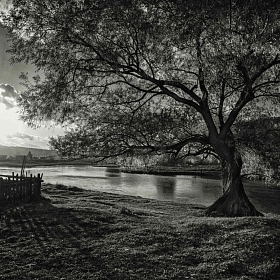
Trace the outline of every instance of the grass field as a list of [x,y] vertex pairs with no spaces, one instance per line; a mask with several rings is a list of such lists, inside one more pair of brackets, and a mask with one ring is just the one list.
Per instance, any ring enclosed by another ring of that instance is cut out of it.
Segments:
[[158,201],[135,197],[82,190],[77,188],[58,185],[43,185],[43,201],[14,207],[1,208],[0,237],[0,279],[130,279],[263,279],[279,279],[280,271],[280,215],[267,214],[263,217],[227,218],[212,218],[204,216],[204,207],[197,205],[190,205]]

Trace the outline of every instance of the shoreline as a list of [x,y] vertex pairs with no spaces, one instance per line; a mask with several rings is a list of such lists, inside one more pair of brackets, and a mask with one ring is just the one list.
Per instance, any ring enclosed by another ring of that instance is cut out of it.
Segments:
[[[106,164],[94,165],[90,163],[85,162],[63,161],[30,161],[26,163],[25,168],[35,168],[53,166],[84,166],[101,167],[105,167],[115,169],[115,168],[121,170],[119,171],[125,173],[142,174],[146,174],[168,176],[184,175],[189,176],[197,176],[212,179],[220,179],[222,173],[216,168],[211,168],[203,166],[180,167],[166,166],[139,167],[123,167],[119,165],[111,164]],[[21,168],[23,164],[18,162],[12,161],[0,161],[0,167],[17,168]]]
[[[147,168],[143,167],[139,168],[129,168],[121,167],[117,165],[99,165],[95,167],[106,167],[108,172],[117,173],[121,172],[125,173],[142,174],[154,175],[167,176],[175,176],[179,175],[195,177],[212,180],[221,180],[220,172],[212,166],[205,166],[177,167],[156,166]],[[255,181],[248,179],[244,179],[245,186],[245,190],[249,198],[259,211],[265,213],[280,213],[280,204],[276,201],[280,199],[280,190],[279,186],[271,185],[263,185],[263,182],[259,181]]]
[[138,174],[149,174],[154,175],[171,176],[180,175],[193,176],[197,176],[212,179],[220,179],[221,177],[221,172],[218,170],[206,170],[197,168],[197,169],[194,168],[190,169],[186,168],[178,170],[169,170],[169,167],[165,170],[154,168],[147,168],[149,169],[141,168],[138,169],[136,168],[129,169],[123,168],[122,167],[121,172],[127,173]]

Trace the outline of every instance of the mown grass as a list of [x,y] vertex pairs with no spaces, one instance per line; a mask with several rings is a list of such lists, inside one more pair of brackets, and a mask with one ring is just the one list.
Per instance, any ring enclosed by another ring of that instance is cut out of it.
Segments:
[[43,185],[43,194],[45,199],[37,203],[10,207],[1,210],[0,236],[0,279],[177,279],[279,279],[280,271],[280,215],[267,214],[263,217],[229,218],[212,218],[204,216],[204,208],[198,205],[188,205],[170,202],[164,202],[128,196],[88,191],[72,187]]

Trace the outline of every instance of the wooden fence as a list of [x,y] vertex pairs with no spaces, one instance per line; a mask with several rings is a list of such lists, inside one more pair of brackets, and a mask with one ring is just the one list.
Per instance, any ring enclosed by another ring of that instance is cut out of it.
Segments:
[[12,175],[0,175],[0,203],[4,203],[9,202],[13,203],[22,201],[25,202],[33,201],[37,200],[40,196],[41,192],[41,182],[43,182],[42,178],[43,174],[42,175],[38,174],[37,177],[32,175],[28,176],[25,176],[12,173]]

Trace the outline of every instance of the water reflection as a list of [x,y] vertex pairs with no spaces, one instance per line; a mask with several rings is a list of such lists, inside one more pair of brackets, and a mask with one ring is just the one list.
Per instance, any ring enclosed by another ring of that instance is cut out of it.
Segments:
[[219,180],[202,178],[198,177],[190,177],[186,180],[185,176],[179,176],[177,180],[178,180],[177,187],[177,194],[178,200],[183,201],[181,200],[188,202],[186,203],[201,204],[207,206],[211,205],[216,199],[220,197],[222,193]]
[[[162,176],[143,174],[137,174],[121,173],[119,168],[106,167],[80,166],[41,166],[34,168],[27,168],[26,171],[34,175],[43,173],[43,179],[45,183],[69,185],[91,190],[95,190],[120,194],[129,195],[162,200],[172,200],[184,203],[200,204],[208,206],[221,196],[221,184],[220,180],[211,179],[189,176]],[[280,191],[274,190],[271,193],[271,200],[267,202],[267,187],[261,182],[245,182],[245,188],[248,195],[260,210],[270,211],[276,213],[275,204],[269,204],[274,199],[279,200],[280,195]],[[0,167],[0,174],[9,175],[13,172],[20,173],[20,168]],[[277,211],[280,213],[280,209]]]
[[120,177],[121,174],[120,169],[121,168],[115,167],[106,167],[105,171],[106,177]]
[[120,168],[116,167],[106,167],[105,172],[105,176],[111,185],[118,186],[122,185],[121,184],[121,173]]
[[176,183],[176,178],[174,175],[173,177],[169,176],[155,176],[154,179],[158,197],[156,197],[160,200],[173,200],[175,199]]
[[[214,202],[220,195],[220,185],[218,180],[211,180],[200,178],[195,178],[191,176],[162,176],[143,174],[137,174],[121,173],[119,168],[113,167],[74,166],[47,166],[43,167],[28,168],[31,174],[43,173],[43,179],[45,183],[70,185],[91,190],[95,190],[143,197],[164,200],[171,200],[189,203],[200,203],[207,206]],[[12,168],[0,167],[0,174],[10,175],[13,171],[20,173],[20,169]]]

